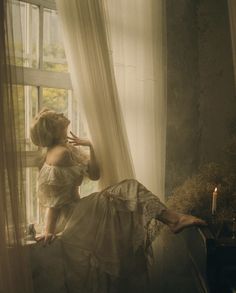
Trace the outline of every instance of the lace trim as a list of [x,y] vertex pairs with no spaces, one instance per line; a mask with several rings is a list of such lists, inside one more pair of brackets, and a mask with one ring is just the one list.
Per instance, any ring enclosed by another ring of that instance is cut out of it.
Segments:
[[73,184],[74,181],[78,179],[79,176],[87,176],[88,174],[88,166],[83,164],[79,164],[75,166],[64,167],[58,166],[52,166],[45,163],[41,170],[40,171],[38,179],[39,185],[43,184],[63,186],[64,185]]

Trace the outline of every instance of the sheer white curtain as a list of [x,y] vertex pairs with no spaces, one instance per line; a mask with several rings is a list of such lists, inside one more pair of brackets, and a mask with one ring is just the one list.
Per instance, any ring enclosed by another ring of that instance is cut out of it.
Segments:
[[[126,131],[127,130],[137,178],[150,189],[161,197],[164,195],[165,153],[165,131],[166,119],[165,86],[164,13],[164,0],[142,0],[109,0],[105,1],[89,0],[74,0],[68,1],[56,0],[58,11],[64,37],[65,47],[72,79],[73,88],[83,101],[85,113],[93,142],[102,167],[103,186],[114,183],[122,179],[134,176],[132,169],[132,160],[130,156]],[[119,102],[122,106],[126,129],[124,128],[121,110]]]
[[[16,60],[15,56],[13,32],[14,31],[12,15],[12,2],[5,0],[0,2],[0,293],[29,293],[33,292],[31,272],[26,248],[24,245],[24,238],[25,218],[26,210],[24,188],[24,176],[22,166],[23,159],[21,153],[20,143],[23,139],[24,135],[19,123],[22,118],[19,111],[21,100],[16,89],[13,84],[16,79]],[[19,1],[14,1],[14,4],[19,6]],[[18,62],[20,58],[18,55]]]
[[61,21],[65,47],[74,92],[82,102],[83,105],[95,151],[101,167],[101,176],[100,185],[102,188],[126,178],[130,178],[134,177],[134,173],[121,111],[114,76],[114,70],[111,58],[108,53],[108,46],[105,22],[105,11],[103,1],[91,0],[72,0],[68,1],[60,0],[56,0],[59,16],[60,23]]
[[111,45],[118,91],[122,106],[136,174],[138,180],[163,199],[164,199],[165,161],[166,113],[165,76],[165,69],[166,65],[165,58],[165,1],[159,0],[107,0],[108,4],[109,25]]

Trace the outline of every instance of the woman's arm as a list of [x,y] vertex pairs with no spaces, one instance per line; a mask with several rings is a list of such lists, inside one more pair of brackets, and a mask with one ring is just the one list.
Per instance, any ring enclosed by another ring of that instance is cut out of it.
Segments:
[[73,137],[68,137],[70,143],[71,143],[75,146],[86,146],[90,148],[90,159],[88,163],[88,170],[89,178],[92,180],[98,180],[100,177],[100,171],[99,166],[97,162],[93,146],[91,142],[89,140],[85,139],[81,139],[74,134],[75,133],[70,132],[72,136]]
[[49,244],[56,238],[55,233],[56,224],[60,211],[58,208],[49,208],[47,209],[46,218],[46,225],[44,234],[39,236],[35,238],[36,241],[40,241],[42,240],[44,244],[45,245]]

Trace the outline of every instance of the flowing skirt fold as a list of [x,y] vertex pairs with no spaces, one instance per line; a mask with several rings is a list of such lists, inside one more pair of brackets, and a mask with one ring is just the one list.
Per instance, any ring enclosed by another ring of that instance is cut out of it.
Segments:
[[147,260],[151,255],[151,244],[159,232],[160,224],[156,219],[166,207],[162,204],[157,196],[153,194],[137,181],[133,179],[129,179],[108,187],[102,191],[94,193],[78,201],[74,208],[72,213],[66,224],[61,238],[63,245],[63,250],[66,269],[68,287],[70,293],[81,292],[85,293],[122,292],[141,292],[147,292]]

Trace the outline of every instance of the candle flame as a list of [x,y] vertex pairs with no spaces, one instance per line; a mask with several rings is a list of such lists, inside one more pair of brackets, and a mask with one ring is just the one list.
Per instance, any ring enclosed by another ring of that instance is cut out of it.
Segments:
[[217,187],[215,187],[214,192],[217,192]]

